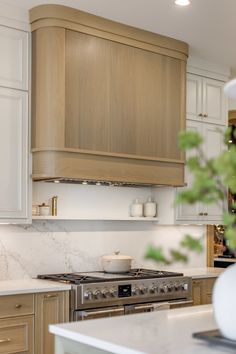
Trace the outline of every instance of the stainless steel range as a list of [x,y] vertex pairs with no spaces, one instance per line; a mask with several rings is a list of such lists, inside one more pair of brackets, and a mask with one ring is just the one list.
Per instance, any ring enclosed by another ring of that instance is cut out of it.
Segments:
[[192,283],[191,278],[185,276],[181,273],[143,269],[133,269],[127,273],[117,274],[105,273],[101,271],[74,273],[39,275],[38,278],[73,284],[70,299],[70,317],[71,321],[83,320],[93,318],[105,317],[119,315],[124,315],[134,313],[155,311],[160,309],[184,306],[188,306],[192,304],[191,295],[192,291],[191,286]]

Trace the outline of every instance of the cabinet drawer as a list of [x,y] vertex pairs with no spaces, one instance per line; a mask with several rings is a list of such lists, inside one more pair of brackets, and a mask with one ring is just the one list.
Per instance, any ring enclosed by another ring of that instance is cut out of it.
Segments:
[[16,353],[25,354],[33,354],[33,325],[34,321],[33,320],[34,316],[23,316],[19,318],[5,319],[0,319],[0,354],[18,354]]
[[34,301],[33,294],[19,294],[21,295],[16,295],[0,296],[0,318],[10,317],[15,316],[26,315],[33,314],[34,312]]

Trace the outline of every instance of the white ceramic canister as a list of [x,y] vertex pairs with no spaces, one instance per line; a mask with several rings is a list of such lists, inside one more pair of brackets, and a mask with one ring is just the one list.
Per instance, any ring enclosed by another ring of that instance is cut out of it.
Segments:
[[155,217],[157,213],[157,206],[156,202],[153,201],[151,197],[152,196],[148,197],[147,201],[148,202],[144,203],[144,216],[147,217]]
[[130,216],[135,217],[142,217],[143,215],[143,204],[138,200],[140,199],[135,199],[133,203],[131,204],[130,209]]
[[39,215],[43,216],[47,216],[50,215],[50,206],[45,204],[46,203],[41,203],[43,204],[39,205]]

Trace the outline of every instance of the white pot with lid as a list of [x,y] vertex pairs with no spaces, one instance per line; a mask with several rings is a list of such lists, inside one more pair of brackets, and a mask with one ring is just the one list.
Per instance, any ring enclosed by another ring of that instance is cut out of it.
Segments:
[[130,256],[125,255],[121,255],[119,251],[117,251],[113,253],[115,254],[110,255],[106,255],[102,256],[101,260],[102,262],[103,270],[108,273],[122,273],[129,272],[131,269],[131,265],[133,258]]

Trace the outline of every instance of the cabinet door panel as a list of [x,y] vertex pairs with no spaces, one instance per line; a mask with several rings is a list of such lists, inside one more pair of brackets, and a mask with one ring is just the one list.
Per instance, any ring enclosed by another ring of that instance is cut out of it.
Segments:
[[144,156],[177,159],[182,158],[177,146],[177,136],[179,131],[185,127],[181,119],[183,103],[181,99],[183,93],[180,88],[185,79],[183,62],[177,59],[167,57],[154,53],[122,44],[80,33],[67,30],[66,35],[66,147],[120,154],[140,155]]
[[[195,203],[197,204],[185,204],[177,205],[176,212],[176,220],[180,220],[178,221],[185,220],[194,220],[196,221],[201,220],[202,217],[199,214],[203,212],[202,207],[200,203]],[[193,176],[191,172],[189,171],[187,167],[185,167],[185,182],[187,185],[187,187],[179,188],[177,189],[177,193],[178,193],[192,187],[193,181]],[[188,131],[192,131],[197,132],[202,135],[202,128],[200,124],[198,122],[189,120],[187,123],[186,127]],[[196,150],[192,150],[187,152],[186,156],[186,160],[192,156],[196,155]]]
[[23,316],[21,317],[17,317],[10,319],[0,319],[0,354],[33,354],[33,336],[34,316]]
[[226,101],[224,97],[223,90],[224,83],[220,81],[214,80],[215,79],[204,78],[203,81],[203,114],[208,115],[204,119],[206,122],[211,123],[225,125],[226,123],[226,105],[225,103]]
[[50,324],[61,323],[69,320],[68,294],[67,292],[53,292],[47,293],[36,294],[35,299],[35,306],[36,310],[35,317],[35,354],[50,354],[54,353],[54,336],[49,332],[48,327]]
[[5,27],[0,25],[0,53],[1,51],[0,60],[0,86],[8,87],[27,90],[28,86],[28,36],[27,32],[21,31]]
[[0,205],[0,218],[26,218],[27,216],[26,204],[27,200],[27,163],[28,143],[27,138],[28,96],[26,92],[2,88],[0,88],[0,123],[1,127],[0,136],[0,149],[1,147],[0,160],[1,170],[3,171],[0,175],[0,188],[1,192]]
[[[223,211],[224,209],[226,201],[219,201],[218,203],[205,205],[201,203],[190,204],[186,204],[178,205],[176,209],[176,220],[179,221],[190,221],[190,220],[201,223],[205,223],[212,221],[218,222],[222,222]],[[223,139],[224,128],[213,124],[201,123],[196,121],[190,120],[187,123],[187,130],[191,130],[196,131],[202,136],[204,140],[202,148],[207,158],[213,158],[218,156],[222,152],[224,148]],[[185,167],[185,181],[187,184],[188,188],[192,186],[193,181],[193,177],[189,170]],[[187,153],[187,158],[197,153],[193,150]],[[185,188],[178,188],[177,191],[178,193]]]
[[202,112],[202,79],[201,77],[196,75],[188,74],[187,77],[187,95],[186,93],[187,99],[187,119],[200,120],[201,122],[202,118],[198,115],[203,113]]
[[[223,138],[224,128],[210,124],[204,124],[204,132],[203,130],[205,143],[204,146],[204,151],[208,159],[209,158],[214,158],[220,155],[223,151],[225,147],[224,148]],[[205,208],[204,212],[207,213],[206,218],[208,220],[215,220],[218,222],[222,222],[224,203],[223,201],[219,201],[218,203],[210,204],[203,207]]]

